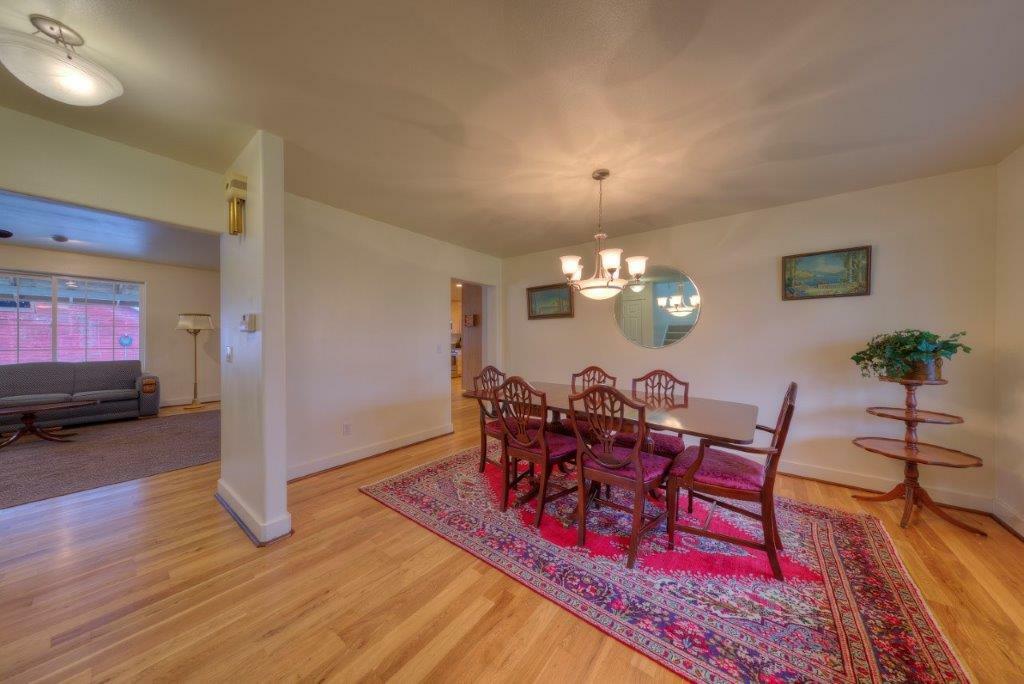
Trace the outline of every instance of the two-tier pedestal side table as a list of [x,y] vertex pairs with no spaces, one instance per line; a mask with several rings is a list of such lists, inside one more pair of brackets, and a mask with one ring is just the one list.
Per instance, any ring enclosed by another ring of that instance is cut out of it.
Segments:
[[903,385],[906,391],[905,406],[900,408],[886,407],[869,407],[866,412],[877,417],[903,421],[907,427],[903,440],[878,437],[859,437],[853,440],[854,444],[868,451],[905,462],[904,481],[896,485],[890,492],[878,496],[868,495],[853,495],[858,499],[866,501],[886,501],[904,498],[905,504],[900,526],[906,528],[909,522],[915,505],[928,509],[942,519],[958,527],[986,537],[986,532],[957,520],[937,505],[919,483],[919,465],[926,465],[956,468],[980,467],[983,463],[981,458],[956,450],[932,444],[919,442],[917,436],[917,425],[923,423],[950,425],[963,423],[963,419],[958,416],[931,411],[918,410],[916,392],[921,385],[946,385],[946,380],[913,380],[882,378],[882,380]]

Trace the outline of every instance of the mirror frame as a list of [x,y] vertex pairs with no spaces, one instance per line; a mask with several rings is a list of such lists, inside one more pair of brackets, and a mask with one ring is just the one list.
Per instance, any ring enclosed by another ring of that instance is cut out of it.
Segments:
[[[672,270],[681,276],[681,280],[689,280],[697,294],[701,299],[694,313],[695,317],[689,331],[685,335],[670,343],[659,346],[645,345],[627,337],[621,326],[619,313],[622,305],[622,297],[628,290],[628,286],[623,292],[616,296],[612,311],[612,316],[617,329],[624,339],[640,348],[656,350],[669,348],[682,341],[691,334],[699,322],[704,302],[701,290],[693,278],[684,271],[672,266],[659,265],[647,266],[647,273],[659,269]],[[647,286],[651,286],[651,282],[647,282]]]

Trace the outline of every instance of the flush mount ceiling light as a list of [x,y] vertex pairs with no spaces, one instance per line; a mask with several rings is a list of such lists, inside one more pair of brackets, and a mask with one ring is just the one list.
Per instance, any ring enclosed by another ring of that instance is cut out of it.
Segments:
[[582,279],[582,257],[574,255],[561,256],[562,271],[571,287],[582,295],[595,300],[609,299],[622,292],[627,285],[635,292],[642,291],[645,285],[641,280],[646,268],[647,257],[637,256],[625,258],[633,280],[629,281],[620,277],[621,271],[622,249],[614,248],[604,248],[604,241],[608,236],[602,231],[603,205],[603,181],[609,177],[610,173],[609,169],[596,169],[591,176],[599,183],[599,196],[598,231],[594,236],[596,242],[594,275],[587,279]]
[[69,239],[67,236],[60,234],[56,234],[51,236],[51,240],[58,243],[65,243],[69,241]]
[[121,95],[124,89],[118,79],[100,65],[78,54],[75,49],[85,43],[81,35],[61,22],[41,15],[33,14],[29,18],[37,33],[32,35],[0,28],[0,61],[16,78],[29,87],[52,99],[74,106],[97,106]]
[[10,238],[13,236],[13,232],[5,229],[0,229],[0,239],[5,239]]

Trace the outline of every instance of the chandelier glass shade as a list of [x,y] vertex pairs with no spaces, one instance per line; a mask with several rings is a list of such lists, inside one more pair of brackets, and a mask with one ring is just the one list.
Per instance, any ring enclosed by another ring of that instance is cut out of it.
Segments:
[[69,105],[82,106],[94,106],[102,104],[123,94],[123,86],[117,78],[102,66],[78,54],[74,48],[85,43],[78,34],[61,23],[39,15],[32,15],[31,20],[41,35],[33,35],[0,28],[0,62],[19,81],[45,96]]
[[594,234],[595,243],[595,270],[589,278],[583,279],[582,257],[575,255],[560,256],[562,272],[571,288],[588,298],[598,300],[609,299],[619,294],[628,286],[635,292],[642,291],[645,285],[640,279],[646,269],[647,256],[632,256],[625,259],[629,271],[630,279],[622,278],[622,270],[623,250],[619,248],[604,248],[604,242],[608,236],[601,230],[603,214],[603,181],[611,174],[606,168],[594,171],[592,177],[599,182],[599,194],[598,233]]

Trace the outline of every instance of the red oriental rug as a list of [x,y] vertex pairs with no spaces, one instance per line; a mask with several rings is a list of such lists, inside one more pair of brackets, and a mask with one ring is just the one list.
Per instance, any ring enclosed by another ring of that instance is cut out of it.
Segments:
[[[500,474],[493,464],[481,475],[477,470],[478,450],[471,449],[361,488],[363,492],[483,560],[600,629],[684,677],[709,682],[957,682],[969,680],[929,612],[879,520],[779,497],[776,504],[785,551],[781,560],[786,582],[774,581],[764,553],[695,536],[678,534],[676,551],[666,549],[664,528],[644,536],[635,569],[623,567],[631,517],[607,507],[589,513],[587,547],[575,547],[574,495],[548,505],[541,530],[533,528],[534,502],[499,512]],[[712,528],[759,539],[760,524],[743,516],[718,510]],[[707,509],[696,501],[694,520],[703,521]]]

